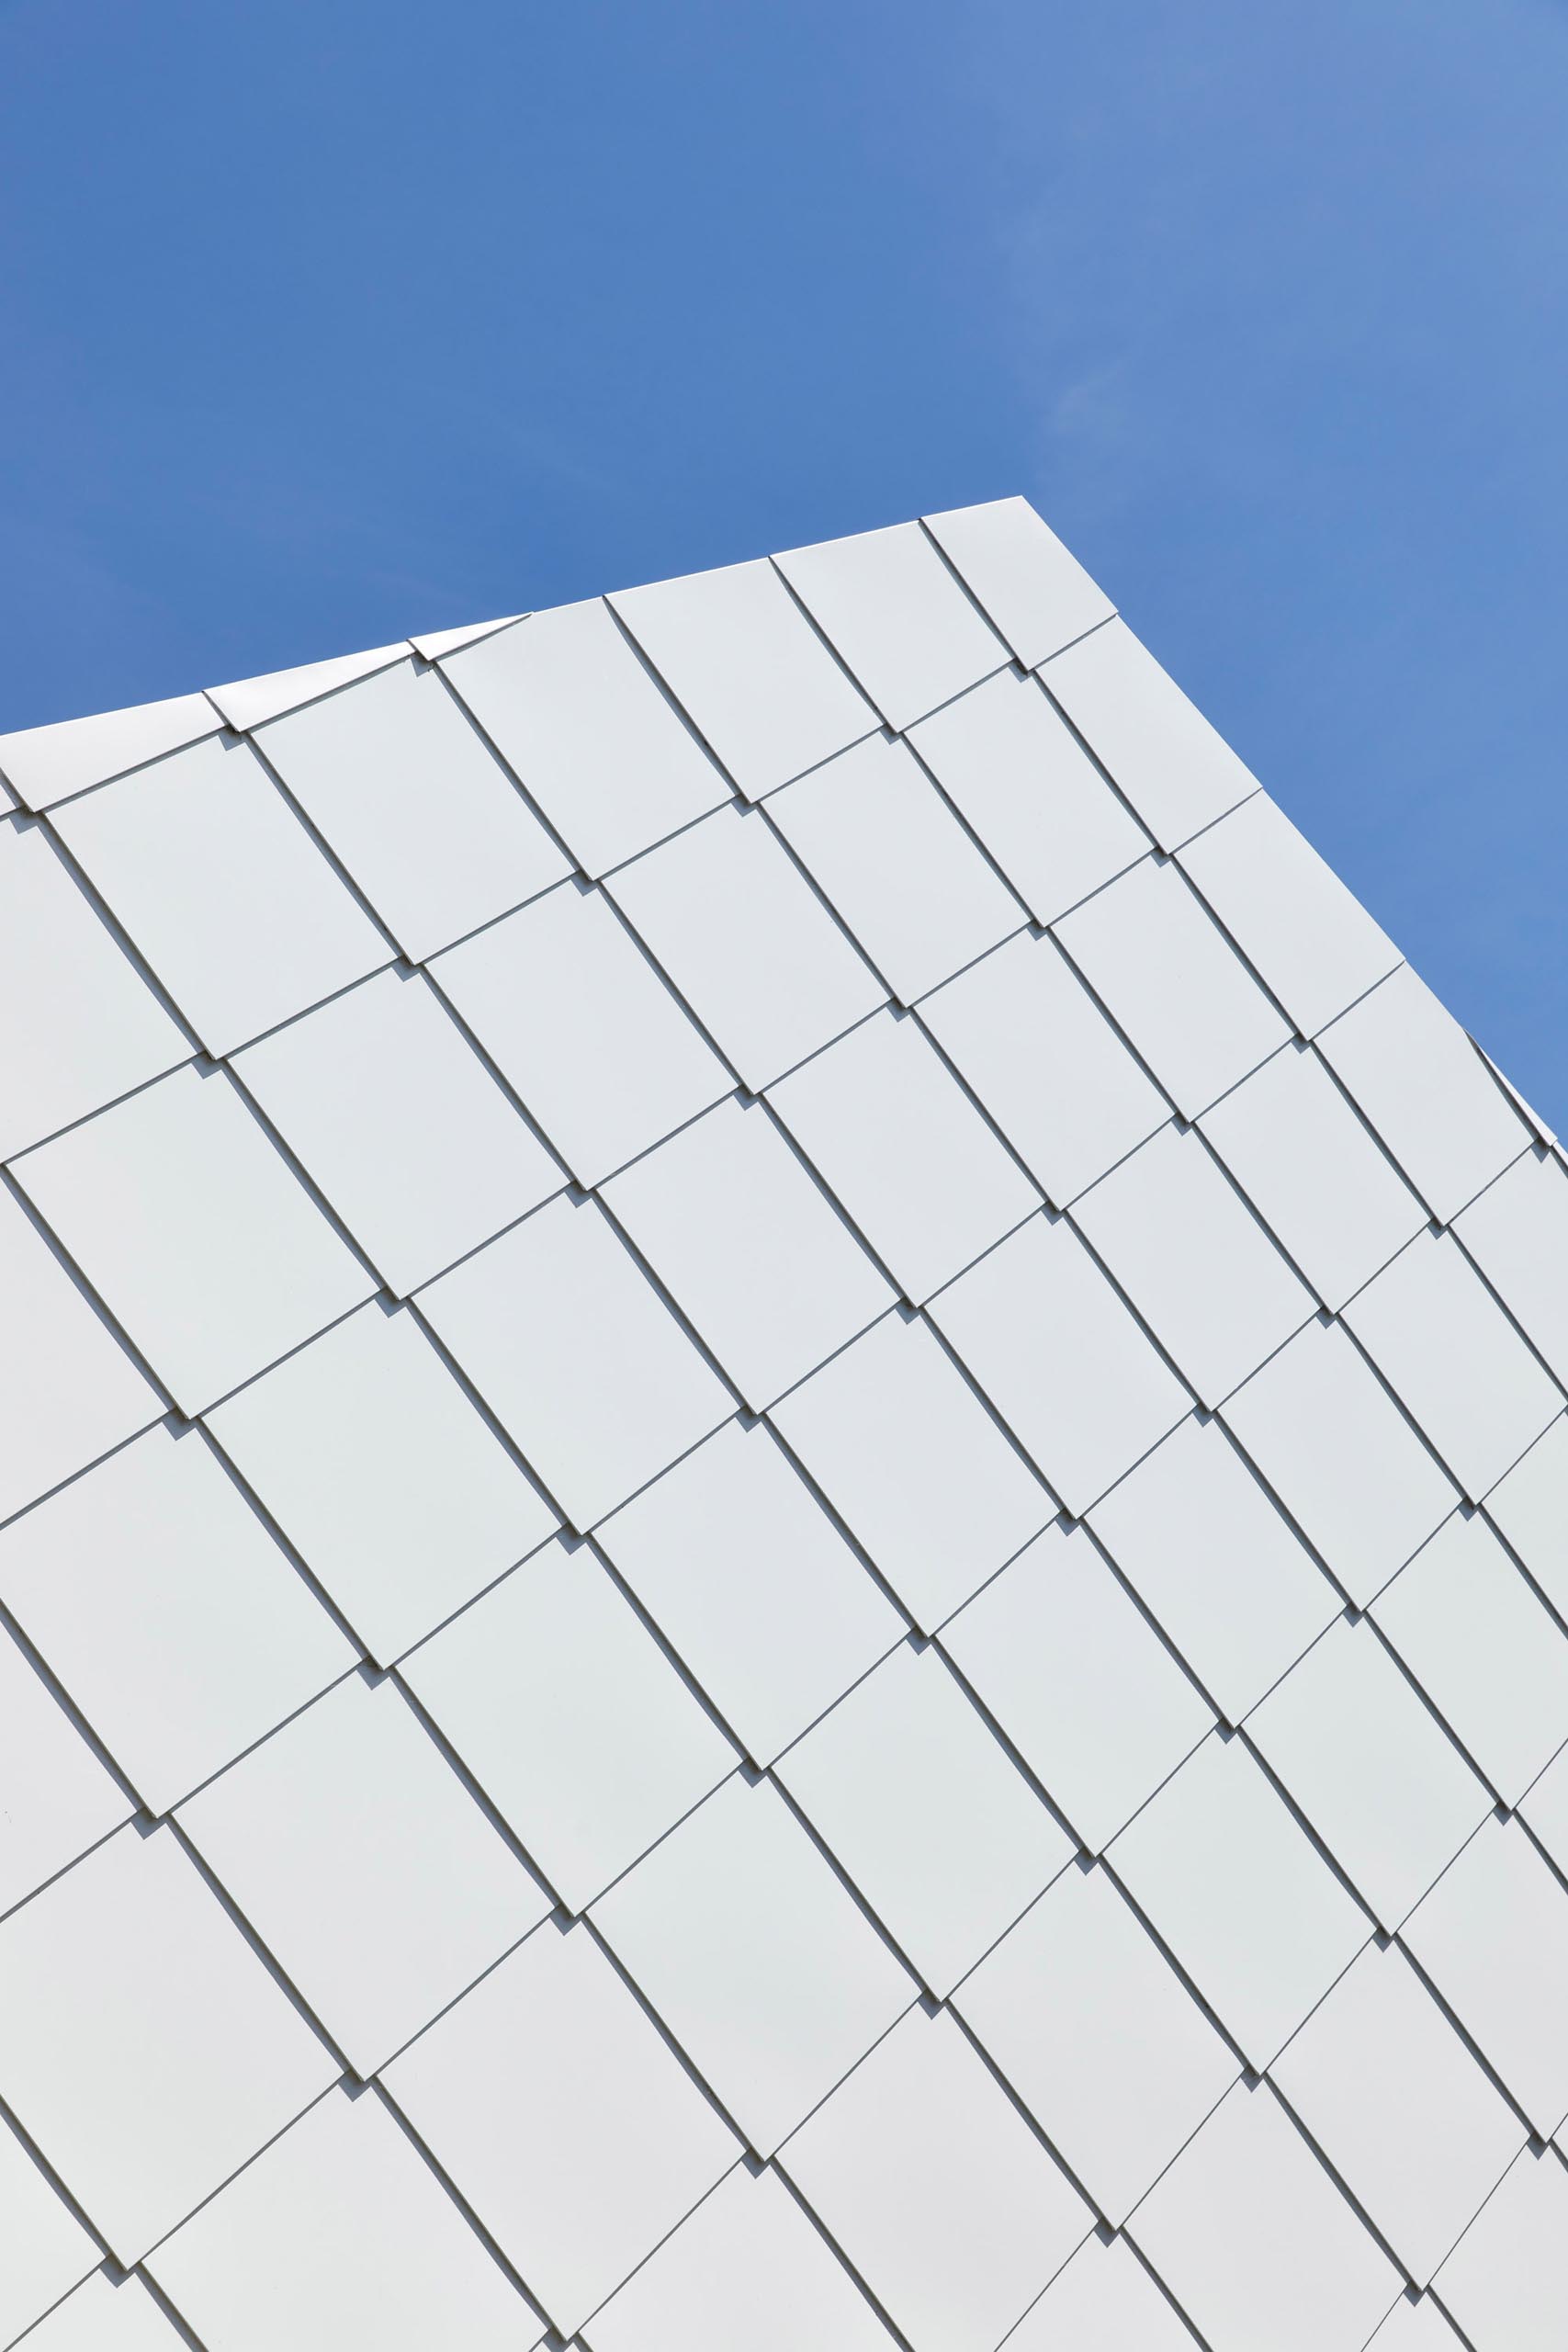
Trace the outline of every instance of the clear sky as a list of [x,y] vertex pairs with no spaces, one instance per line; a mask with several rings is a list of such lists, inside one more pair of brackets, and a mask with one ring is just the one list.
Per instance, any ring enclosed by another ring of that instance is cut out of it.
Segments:
[[1568,10],[1539,0],[0,0],[0,729],[73,715],[1022,490],[1098,574],[1132,621],[1544,1114],[1568,1126],[1565,752],[1568,731]]

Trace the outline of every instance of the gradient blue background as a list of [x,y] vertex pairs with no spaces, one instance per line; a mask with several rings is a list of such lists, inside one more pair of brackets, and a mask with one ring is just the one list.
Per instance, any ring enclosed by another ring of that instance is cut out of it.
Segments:
[[0,729],[65,717],[1022,489],[1545,1115],[1568,1123],[1564,740],[1567,725],[1568,15],[1543,0],[794,0],[784,6],[377,0],[11,0],[1,7]]

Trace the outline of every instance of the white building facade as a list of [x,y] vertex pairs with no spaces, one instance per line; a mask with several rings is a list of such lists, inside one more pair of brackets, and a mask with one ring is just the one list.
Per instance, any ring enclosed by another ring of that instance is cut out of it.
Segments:
[[1568,2315],[1568,1171],[1544,1129],[1021,499],[0,741],[0,2344],[39,2352],[1562,2352]]

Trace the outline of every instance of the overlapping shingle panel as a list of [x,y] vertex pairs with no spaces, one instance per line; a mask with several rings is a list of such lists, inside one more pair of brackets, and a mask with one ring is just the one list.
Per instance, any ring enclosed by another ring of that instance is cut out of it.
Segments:
[[1563,2331],[1568,1926],[1568,1195],[1554,1144],[1020,500],[0,741],[0,971],[14,1014],[0,1053],[0,2339],[49,2352],[259,2352],[356,2342],[613,2352],[1554,2352]]

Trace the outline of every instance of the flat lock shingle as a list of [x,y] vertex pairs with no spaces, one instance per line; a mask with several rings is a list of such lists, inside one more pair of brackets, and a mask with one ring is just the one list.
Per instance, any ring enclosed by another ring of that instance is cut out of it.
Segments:
[[872,737],[792,785],[769,802],[768,814],[898,1001],[909,1005],[1023,925],[1027,911],[987,861],[904,742]]
[[535,896],[570,871],[571,863],[540,821],[437,671],[405,661],[260,729],[254,739],[406,956],[417,963]]
[[194,1416],[373,1295],[375,1281],[311,1198],[228,1075],[186,1067],[16,1162],[17,1180],[185,1413]]
[[1558,2132],[1568,2113],[1568,2020],[1561,1993],[1568,1975],[1568,1891],[1519,1822],[1488,1819],[1403,1927],[1403,1940],[1540,2137]]
[[891,728],[901,729],[1008,661],[1008,651],[918,523],[910,522],[775,556],[778,569]]
[[1568,1736],[1568,1636],[1546,1609],[1480,1514],[1450,1518],[1373,1604],[1372,1614],[1413,1675],[1506,1804],[1514,1804]]
[[797,2352],[805,2345],[832,2345],[837,2352],[892,2352],[895,2340],[861,2290],[774,2170],[752,2174],[739,2165],[581,2332],[590,2352],[731,2352],[742,2343],[749,2352]]
[[1149,857],[1054,924],[1054,934],[1184,1116],[1193,1120],[1275,1052],[1290,1035],[1286,1022],[1214,922],[1176,864]]
[[167,755],[218,730],[221,723],[218,710],[206,695],[198,693],[0,735],[0,766],[20,802],[32,810],[47,809],[70,796]]
[[1216,2352],[1358,2352],[1400,2295],[1403,2278],[1266,2084],[1235,2086],[1133,2216],[1128,2233]]
[[1386,935],[1264,792],[1259,792],[1190,842],[1179,853],[1180,865],[1305,1038],[1310,1037],[1393,970],[1403,960]]
[[386,2089],[562,2335],[570,2335],[739,2159],[740,2143],[689,2075],[583,1924],[563,1933],[546,1922],[385,2070]]
[[1057,1505],[981,1396],[964,1378],[926,1323],[900,1310],[884,1318],[771,1409],[769,1416],[921,1630],[930,1633],[1055,1515]]
[[102,2248],[71,2211],[11,2126],[0,2116],[0,2210],[6,2216],[5,2264],[0,2275],[0,2341],[13,2342],[90,2274],[101,2263]]
[[593,1905],[592,1920],[754,2150],[769,2156],[916,2000],[918,1986],[768,1781],[750,1786],[737,1773]]
[[430,973],[582,1187],[591,1187],[733,1091],[733,1078],[604,897],[567,882],[436,959]]
[[1563,1394],[1537,1361],[1450,1236],[1423,1233],[1346,1307],[1344,1319],[1471,1499],[1480,1500],[1562,1410]]
[[[0,1625],[0,1788],[6,1794],[0,1815],[0,1917],[8,1912],[130,1816],[136,1805],[96,1755],[7,1629]],[[6,1539],[0,1536],[0,1598],[5,1595]]]
[[1322,1859],[1238,1735],[1227,1740],[1211,1736],[1112,1843],[1107,1856],[1111,1868],[1254,2067],[1266,2066],[1371,1936],[1373,1924]]
[[1560,1385],[1568,1381],[1568,1172],[1555,1154],[1526,1152],[1469,1205],[1455,1221],[1454,1231],[1507,1310],[1545,1361]]
[[51,822],[209,1054],[222,1055],[391,960],[389,944],[340,878],[249,745],[211,739],[57,810]]
[[178,2352],[185,2340],[164,2314],[143,2279],[133,2272],[117,2284],[101,2272],[87,2279],[51,2313],[28,2339],[28,2352]]
[[570,1909],[579,1912],[733,1770],[739,1756],[586,1544],[569,1551],[553,1545],[519,1568],[402,1662],[400,1675]]
[[1017,496],[925,516],[925,526],[1025,669],[1032,668],[1112,615],[1109,600],[1024,498]]
[[1320,1057],[1302,1045],[1289,1044],[1202,1115],[1199,1126],[1277,1240],[1329,1309],[1337,1311],[1428,1223],[1426,1210],[1335,1082]]
[[931,1633],[1055,1516],[1056,1503],[924,1322],[895,1310],[770,1408],[770,1418],[921,1631]]
[[1072,1218],[1203,1404],[1213,1409],[1313,1317],[1315,1303],[1198,1133],[1168,1125],[1076,1202]]
[[1418,2287],[1423,2287],[1522,2148],[1528,2131],[1458,2038],[1399,1946],[1364,1951],[1269,2070],[1274,2080]]
[[730,1416],[734,1400],[686,1335],[599,1207],[558,1197],[423,1291],[420,1310],[575,1527],[586,1530]]
[[[931,1302],[930,1317],[1069,1510],[1080,1515],[1191,1409],[1188,1393],[1156,1351],[1069,1224],[1036,1216]],[[1042,1329],[1059,1335],[1048,1352],[1036,1342]]]
[[1435,2289],[1479,2352],[1553,2352],[1568,2325],[1568,2289],[1558,2256],[1568,2224],[1568,2174],[1561,2158],[1551,2146],[1540,2154],[1529,2150],[1518,2155],[1504,2180],[1442,2267]]
[[808,883],[761,812],[719,811],[613,876],[609,892],[651,955],[748,1087],[758,1091],[886,1001],[886,990]]
[[1169,2299],[1122,2237],[1105,2242],[1097,2234],[1087,2239],[1008,2339],[1009,2352],[1190,2352],[1192,2335]]
[[458,2341],[470,2352],[525,2352],[544,2335],[539,2322],[388,2109],[373,2093],[351,2100],[334,2088],[155,2251],[146,2267],[191,2328],[236,2352],[270,2352],[286,2344],[300,2352],[334,2352],[346,2343],[373,2340],[382,2352],[422,2352],[434,2343]]
[[764,1767],[903,1638],[906,1625],[765,1426],[746,1430],[732,1422],[600,1526],[597,1540],[755,1763]]
[[931,2018],[916,2007],[785,2145],[781,2165],[916,2352],[983,2352],[1014,2325],[1091,2228],[1093,2214],[948,2014]]
[[1040,1194],[968,1100],[915,1021],[886,1012],[874,1016],[769,1090],[768,1100],[795,1140],[908,1298],[919,1305],[1040,1206]]
[[912,729],[908,740],[1038,923],[1048,924],[1148,853],[1149,837],[1106,782],[1036,680],[1006,669],[964,694]]
[[943,1998],[1072,1858],[1073,1843],[1011,1759],[933,1644],[918,1653],[902,1644],[778,1760],[773,1771],[931,1991]]
[[732,797],[730,787],[650,673],[603,600],[595,599],[527,617],[443,659],[444,675],[586,874],[595,878]]
[[387,1314],[373,1301],[216,1408],[207,1419],[214,1437],[378,1665],[388,1665],[554,1533],[558,1520],[457,1382],[412,1312]]
[[1168,853],[1258,790],[1256,778],[1121,619],[1113,618],[1042,666],[1041,674],[1047,688],[1158,842]]
[[408,1295],[563,1188],[565,1174],[497,1084],[425,979],[388,971],[342,995],[234,1057],[235,1073],[395,1295]]
[[744,797],[754,802],[879,727],[877,717],[766,559],[615,594],[608,601]]
[[1066,1870],[957,1990],[953,2004],[1106,2219],[1118,2227],[1237,2078],[1241,2066],[1103,1869]]
[[197,1430],[176,1439],[166,1427],[152,1429],[0,1534],[1,1597],[150,1811],[161,1814],[357,1664],[357,1654]]
[[6,1414],[0,1418],[0,1519],[6,1519],[163,1415],[164,1403],[137,1367],[111,1325],[100,1316],[14,1196],[0,1187],[0,1313],[13,1369]]
[[1319,1049],[1437,1219],[1450,1221],[1529,1146],[1530,1133],[1460,1026],[1408,966],[1403,966],[1320,1034]]
[[1238,1723],[1340,1611],[1341,1598],[1218,1421],[1188,1418],[1093,1508],[1088,1523],[1228,1723]]
[[761,1411],[877,1318],[897,1295],[764,1107],[728,1101],[661,1145],[604,1185],[601,1195],[753,1411]]
[[1203,1737],[1213,1721],[1209,1706],[1118,1580],[1087,1532],[1049,1528],[942,1629],[940,1641],[1090,1852],[1100,1850]]
[[0,826],[0,1000],[14,1009],[28,1005],[28,1018],[8,1018],[0,1030],[0,1159],[9,1158],[188,1058],[191,1046],[90,903],[42,827]]
[[1247,1719],[1249,1738],[1387,1933],[1395,1931],[1492,1810],[1492,1796],[1368,1623],[1335,1624]]
[[551,1908],[548,1896],[483,1813],[393,1680],[373,1686],[353,1674],[180,1807],[179,1826],[278,1962],[356,2074],[367,2078],[525,1936]]
[[130,1825],[0,1926],[0,2093],[121,2262],[133,2263],[326,2089],[339,2070],[164,1825],[148,1838]]
[[1353,1602],[1363,1607],[1459,1504],[1459,1490],[1403,1415],[1348,1337],[1338,1325],[1310,1324],[1224,1404],[1224,1419]]
[[1170,1108],[1051,938],[1020,933],[920,1002],[919,1017],[1055,1207],[1064,1207],[1168,1121]]

